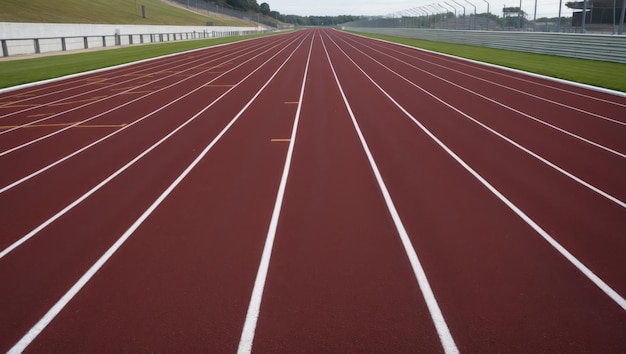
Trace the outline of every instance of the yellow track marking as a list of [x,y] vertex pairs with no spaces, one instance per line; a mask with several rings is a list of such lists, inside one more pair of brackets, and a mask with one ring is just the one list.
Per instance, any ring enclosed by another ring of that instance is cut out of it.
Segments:
[[150,90],[144,90],[142,91],[132,91],[121,93],[122,94],[141,94],[153,92]]
[[38,106],[41,104],[21,104],[11,105],[12,102],[9,102],[9,103],[1,105],[0,104],[0,108],[21,108]]
[[117,88],[113,88],[109,90],[111,91],[123,91],[133,89],[137,87],[138,86],[127,86],[129,87]]
[[76,103],[80,103],[89,102],[101,99],[106,97],[108,96],[94,96],[96,97],[88,98],[90,99],[71,101],[67,102],[64,102],[48,105],[52,107],[57,106],[67,105]]
[[80,122],[71,122],[67,123],[63,123],[43,124],[36,124],[24,126],[16,125],[4,126],[0,126],[0,129],[9,129],[21,127],[22,128],[30,128],[51,127],[58,127],[67,126],[79,123]]
[[121,128],[127,125],[128,124],[124,123],[122,124],[118,124],[100,125],[78,125],[73,128]]
[[299,101],[286,101],[288,102],[284,102],[284,104],[299,104]]
[[[0,130],[3,130],[15,128],[33,128],[56,127],[61,127],[75,125],[81,122],[68,122],[70,123],[37,124],[22,126],[13,125],[11,126],[0,126]],[[94,124],[92,125],[88,124],[82,125],[77,125],[72,128],[119,128],[123,127],[127,125],[125,122],[121,124],[111,124],[105,125],[107,124],[98,125]]]
[[292,140],[288,138],[274,138],[276,139],[271,139],[271,142],[289,142]]
[[104,82],[110,80],[107,78],[93,78],[91,79],[86,79],[87,84],[92,84],[90,85],[97,84],[109,84],[112,82]]

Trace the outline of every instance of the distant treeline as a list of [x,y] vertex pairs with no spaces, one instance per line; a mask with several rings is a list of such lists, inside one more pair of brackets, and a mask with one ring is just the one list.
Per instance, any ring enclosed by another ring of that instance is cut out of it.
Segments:
[[279,21],[286,23],[303,26],[324,26],[333,25],[360,20],[360,16],[345,15],[337,16],[310,16],[284,15],[277,11],[272,11],[269,4],[265,2],[258,4],[256,0],[213,0],[213,2],[221,6],[254,13],[260,13],[266,16],[269,16]]

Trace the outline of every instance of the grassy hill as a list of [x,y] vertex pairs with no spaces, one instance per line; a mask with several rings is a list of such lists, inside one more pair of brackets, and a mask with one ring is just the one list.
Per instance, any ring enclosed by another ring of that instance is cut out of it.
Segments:
[[[0,0],[1,4],[0,17],[0,22],[65,23],[124,24],[169,25],[191,25],[204,26],[209,21],[218,26],[252,26],[249,22],[236,19],[214,18],[191,12],[181,8],[173,6],[161,0],[31,0]],[[142,18],[141,5],[146,7],[147,18]]]

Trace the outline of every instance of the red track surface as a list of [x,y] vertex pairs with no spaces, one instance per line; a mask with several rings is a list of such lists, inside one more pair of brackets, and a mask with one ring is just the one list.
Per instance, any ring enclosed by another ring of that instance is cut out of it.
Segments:
[[0,95],[0,289],[0,351],[51,352],[292,352],[567,352],[626,353],[626,99],[329,30],[306,30],[164,58]]

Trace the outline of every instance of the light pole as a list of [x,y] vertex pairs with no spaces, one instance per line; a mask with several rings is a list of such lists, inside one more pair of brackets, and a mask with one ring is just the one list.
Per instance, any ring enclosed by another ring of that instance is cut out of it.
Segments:
[[458,24],[457,17],[457,12],[455,7],[444,1],[444,5],[445,4],[449,7],[453,9],[454,13],[455,21],[455,29],[457,29],[457,22]]
[[487,2],[487,19],[488,17],[487,26],[487,30],[489,30],[490,16],[490,5],[488,1],[487,0],[483,0],[486,4]]
[[431,5],[426,5],[428,6],[435,11],[435,25],[437,21],[437,17],[440,17],[439,14],[440,16],[439,12],[442,11],[433,4],[429,4]]
[[518,15],[518,27],[521,32],[522,28],[522,0],[520,0],[519,10]]
[[624,32],[624,16],[625,18],[624,12],[626,12],[626,0],[623,0],[622,3],[622,11],[620,16],[619,17],[619,27],[617,31],[617,34],[623,34]]
[[585,33],[586,31],[585,27],[586,19],[587,4],[587,0],[584,0],[583,3],[582,21],[582,33]]
[[474,25],[474,30],[476,30],[476,6],[467,0],[463,0],[466,2],[470,4],[474,9],[474,17],[473,21]]
[[426,26],[429,27],[430,27],[430,16],[428,12],[423,9],[423,7],[420,7],[416,8],[416,11],[419,11],[422,15],[423,18],[425,12],[426,15]]
[[408,12],[415,17],[415,27],[418,28],[419,28],[419,20],[420,16],[421,16],[419,12],[418,12],[413,8],[411,9],[409,9]]
[[423,6],[421,9],[425,12],[427,13],[428,17],[427,16],[428,22],[428,28],[431,28],[431,26],[435,27],[434,26],[431,21],[432,9],[428,8],[427,6]]
[[558,19],[557,28],[557,32],[561,32],[561,14],[562,4],[562,0],[559,0],[559,4]]
[[445,20],[446,18],[446,28],[447,30],[449,26],[448,21],[448,17],[447,15],[449,12],[450,11],[439,3],[436,5],[442,9],[443,9],[445,15],[444,16]]
[[614,35],[616,32],[616,17],[615,19],[616,11],[615,13],[616,7],[616,0],[613,0],[613,29],[612,34]]
[[462,7],[463,9],[463,22],[464,28],[466,24],[465,11],[466,10],[464,6],[455,0],[450,0],[452,1],[456,4]]

